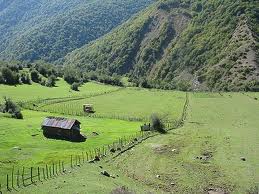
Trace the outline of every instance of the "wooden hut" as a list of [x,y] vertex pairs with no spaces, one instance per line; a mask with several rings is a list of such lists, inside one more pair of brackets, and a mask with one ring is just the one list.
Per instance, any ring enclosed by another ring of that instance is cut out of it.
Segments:
[[80,124],[81,124],[78,120],[74,119],[70,119],[57,117],[48,117],[46,118],[45,118],[42,124],[42,128],[44,136],[48,138],[60,139],[72,141],[85,141],[86,139],[86,137],[82,134],[80,132]]
[[94,113],[95,112],[92,104],[84,104],[83,107],[83,111],[87,113]]

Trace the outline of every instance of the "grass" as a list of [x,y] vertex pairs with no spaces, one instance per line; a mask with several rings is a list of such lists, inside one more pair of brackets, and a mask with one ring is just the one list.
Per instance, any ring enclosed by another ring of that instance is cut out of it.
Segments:
[[[259,97],[258,93],[190,93],[190,102],[187,119],[183,127],[172,131],[165,135],[159,135],[149,139],[117,158],[95,164],[87,164],[68,174],[35,186],[27,187],[18,192],[23,193],[69,193],[73,192],[86,193],[109,193],[114,189],[125,185],[137,193],[146,193],[150,191],[156,193],[206,193],[209,189],[216,190],[223,190],[228,193],[255,193],[255,188],[259,186],[259,168],[258,164],[259,158],[258,126],[259,104],[255,97]],[[104,118],[95,118],[79,116],[68,116],[79,119],[82,123],[82,132],[89,136],[85,143],[74,143],[47,139],[43,136],[39,126],[45,116],[57,115],[57,113],[42,112],[23,110],[25,120],[16,120],[9,117],[5,114],[0,114],[0,175],[8,174],[13,166],[39,166],[59,160],[69,160],[71,154],[79,154],[83,151],[109,144],[121,137],[135,134],[139,129],[141,122],[133,122]],[[89,86],[83,86],[79,95],[89,94],[86,88],[92,86],[92,93],[97,87],[97,92],[106,92],[107,93],[79,100],[68,99],[69,101],[46,105],[42,108],[51,108],[55,112],[61,112],[67,104],[76,110],[81,110],[82,103],[93,103],[95,109],[100,116],[108,117],[113,114],[129,117],[133,116],[145,118],[152,112],[156,112],[170,119],[180,118],[185,100],[185,94],[180,92],[128,88],[110,93],[108,91],[118,90],[112,87],[108,89],[106,86],[88,82]],[[99,164],[110,172],[120,176],[114,179],[100,175]],[[38,99],[34,96],[30,98],[26,93],[20,96],[10,93],[16,100],[29,98],[33,100]],[[100,136],[94,136],[91,132],[98,132]],[[51,98],[47,93],[42,99]],[[59,98],[58,94],[50,94]],[[245,157],[246,161],[242,161],[241,157]],[[63,98],[67,93],[63,91]],[[4,182],[4,176],[0,180]]]
[[[84,117],[72,117],[77,119],[82,123],[81,128],[83,133],[88,136],[87,142],[79,143],[73,143],[65,141],[47,139],[44,137],[40,128],[41,123],[46,116],[49,116],[49,113],[46,113],[23,110],[24,120],[17,120],[3,116],[0,116],[0,139],[1,137],[0,146],[0,165],[1,163],[0,173],[2,176],[0,180],[3,180],[6,173],[10,173],[11,168],[14,166],[19,167],[26,166],[26,167],[43,165],[44,164],[50,164],[54,161],[63,160],[69,160],[71,154],[80,154],[84,151],[88,151],[94,148],[100,148],[104,145],[108,145],[122,137],[136,134],[136,132],[140,131],[140,127],[141,123],[107,119],[100,119]],[[98,132],[99,136],[92,135],[92,132]],[[22,149],[18,151],[17,147]]]
[[115,90],[117,89],[117,87],[91,82],[89,82],[85,84],[81,87],[79,88],[79,92],[71,90],[70,85],[66,83],[63,79],[60,78],[57,82],[56,87],[48,88],[50,87],[41,86],[40,84],[34,83],[32,85],[28,85],[22,84],[24,85],[11,86],[0,84],[0,103],[3,99],[1,98],[5,96],[12,98],[16,101],[29,101],[41,99],[54,98],[58,98],[71,97],[88,95],[103,92]]
[[[254,100],[242,94],[237,93],[220,95],[216,94],[197,93],[191,95],[188,119],[184,127],[171,132],[169,134],[155,137],[138,146],[109,164],[123,170],[129,176],[146,185],[150,185],[160,191],[178,193],[203,193],[210,189],[221,189],[228,193],[246,193],[254,191],[256,185],[259,186],[259,168],[258,163],[259,159],[258,150],[259,150],[258,133],[259,119],[258,121],[259,109],[259,104]],[[247,161],[242,161],[240,157],[245,157]],[[156,175],[161,175],[158,179]]]
[[172,91],[150,90],[132,88],[128,88],[116,92],[110,93],[106,95],[101,95],[83,99],[79,100],[70,101],[43,106],[40,110],[51,112],[58,112],[64,114],[84,114],[82,108],[83,104],[93,104],[96,113],[94,114],[98,117],[115,118],[125,118],[127,121],[127,118],[140,118],[140,120],[148,121],[151,113],[157,113],[161,115],[164,119],[172,120],[177,119],[181,116],[182,110],[185,100],[185,93],[181,92]]
[[[112,167],[108,167],[105,163],[102,162],[97,164],[86,164],[68,174],[55,178],[50,181],[45,182],[22,189],[17,192],[23,194],[32,193],[43,194],[48,193],[52,193],[54,192],[59,194],[70,193],[77,193],[94,194],[92,193],[105,194],[110,193],[117,188],[124,186],[128,188],[131,191],[135,193],[148,193],[153,191],[153,189],[147,186],[137,182],[129,178],[123,173]],[[101,175],[101,171],[105,170],[111,174],[116,175],[115,179]],[[104,169],[102,169],[98,166],[102,166]]]
[[[185,99],[185,94],[180,92],[169,92],[153,90],[135,89],[126,89],[118,90],[118,87],[109,86],[91,82],[87,83],[80,88],[80,92],[70,92],[69,85],[61,79],[57,83],[57,87],[53,88],[42,87],[38,84],[26,85],[20,85],[16,87],[0,85],[1,95],[10,97],[16,101],[20,101],[37,102],[40,98],[44,109],[48,107],[52,108],[46,112],[27,110],[23,110],[24,120],[16,120],[11,118],[6,114],[0,114],[0,136],[1,140],[0,145],[0,175],[0,182],[4,180],[7,173],[10,173],[14,165],[16,168],[36,166],[41,166],[45,164],[50,164],[55,161],[64,160],[69,161],[71,154],[80,154],[84,151],[110,144],[122,137],[133,135],[140,130],[140,126],[144,122],[134,122],[112,119],[108,119],[112,113],[114,114],[138,117],[149,117],[152,112],[157,112],[166,115],[170,115],[171,119],[176,119],[180,117]],[[46,139],[42,134],[40,127],[41,123],[46,116],[60,116],[61,110],[59,104],[68,104],[72,108],[67,108],[68,110],[72,109],[76,106],[82,110],[82,103],[88,103],[88,99],[93,100],[94,108],[106,118],[94,118],[82,116],[75,116],[77,112],[72,112],[69,117],[66,113],[61,116],[76,118],[82,123],[82,132],[88,136],[87,142],[81,143],[74,143],[63,141]],[[101,134],[98,136],[92,135],[92,131]],[[73,100],[82,97],[87,100]],[[162,104],[159,99],[164,99]],[[95,96],[89,98],[86,96]]]

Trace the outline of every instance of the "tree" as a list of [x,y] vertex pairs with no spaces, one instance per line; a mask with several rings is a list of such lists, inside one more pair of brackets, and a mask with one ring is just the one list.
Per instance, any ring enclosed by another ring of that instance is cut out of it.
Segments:
[[34,70],[31,71],[31,80],[34,82],[39,83],[40,82],[40,78],[39,73],[38,71],[34,69]]
[[4,83],[12,85],[18,84],[19,82],[19,75],[15,72],[14,72],[10,69],[8,67],[4,67],[2,70],[2,75],[4,82]]
[[24,84],[31,84],[31,80],[29,74],[24,72],[23,72],[20,77],[21,82]]
[[64,70],[64,79],[67,83],[72,84],[76,82],[79,82],[80,81],[80,77],[79,74],[75,68],[71,67],[66,67]]
[[47,87],[54,87],[56,83],[56,77],[54,75],[50,75],[52,76],[49,76],[47,81],[46,84]]

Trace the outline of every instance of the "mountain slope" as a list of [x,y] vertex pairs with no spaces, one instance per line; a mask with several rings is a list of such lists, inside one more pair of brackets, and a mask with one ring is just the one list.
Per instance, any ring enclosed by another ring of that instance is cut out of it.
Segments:
[[[160,88],[173,89],[175,88],[184,90],[188,89],[219,90],[257,90],[259,78],[258,69],[258,18],[258,2],[245,0],[235,2],[228,0],[219,1],[191,0],[164,0],[156,3],[109,34],[95,42],[87,45],[73,52],[66,57],[65,65],[74,65],[87,71],[96,70],[101,73],[110,74],[116,73],[121,74],[127,73],[134,82]],[[243,53],[244,57],[239,59],[240,53]],[[239,36],[240,33],[244,35]]]
[[115,27],[143,8],[150,4],[154,0],[143,0],[137,1],[131,0],[127,1],[119,0],[107,0],[104,2],[100,0],[57,0],[53,1],[43,0],[28,0],[24,1],[20,0],[13,1],[0,0],[0,56],[4,59],[33,60],[41,59],[49,61],[54,61],[61,58],[71,51],[82,46],[89,42],[98,38],[108,32]]

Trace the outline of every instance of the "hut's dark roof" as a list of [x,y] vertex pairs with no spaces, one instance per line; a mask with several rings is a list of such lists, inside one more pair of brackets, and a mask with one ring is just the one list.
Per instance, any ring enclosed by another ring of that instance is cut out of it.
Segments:
[[77,123],[80,124],[80,122],[79,121],[75,119],[71,119],[56,117],[49,117],[45,118],[42,124],[42,127],[49,127],[65,129],[70,129],[74,126],[73,125]]

